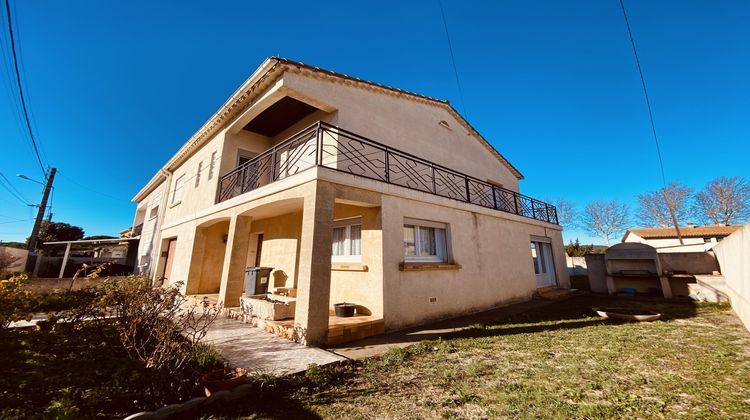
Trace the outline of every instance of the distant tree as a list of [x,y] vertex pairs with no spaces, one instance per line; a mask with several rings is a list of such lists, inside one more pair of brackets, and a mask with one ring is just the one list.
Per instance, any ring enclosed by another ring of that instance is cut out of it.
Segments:
[[117,237],[106,235],[93,235],[91,236],[87,236],[82,239],[86,240],[90,240],[109,239],[117,239]]
[[628,215],[629,211],[627,205],[616,200],[610,201],[594,201],[588,204],[585,209],[581,219],[583,227],[591,234],[603,238],[608,246],[611,244],[611,239],[624,231],[628,221]]
[[565,246],[565,251],[568,256],[573,257],[580,257],[584,256],[588,254],[594,253],[594,244],[586,245],[582,245],[577,237],[575,242],[569,242],[569,244]]
[[84,230],[80,227],[61,222],[54,222],[42,221],[39,232],[39,242],[66,241],[81,240],[84,236]]
[[641,194],[637,196],[638,205],[637,216],[640,225],[647,227],[669,227],[674,225],[669,209],[665,200],[663,191],[665,191],[679,224],[683,224],[690,219],[691,215],[690,199],[691,199],[693,192],[692,188],[688,187],[677,181],[670,184],[663,190],[662,189]]
[[695,195],[694,213],[697,218],[705,223],[716,224],[738,224],[750,220],[750,186],[743,177],[722,177],[713,180],[701,191]]
[[554,205],[557,211],[558,223],[565,228],[569,229],[573,229],[578,226],[579,214],[573,202],[560,198],[554,198],[545,200],[548,203]]

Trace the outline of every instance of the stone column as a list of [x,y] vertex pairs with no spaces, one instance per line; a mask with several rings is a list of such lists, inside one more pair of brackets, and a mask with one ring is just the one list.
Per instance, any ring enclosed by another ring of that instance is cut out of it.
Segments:
[[244,284],[244,275],[246,263],[252,219],[250,216],[233,216],[230,221],[223,266],[221,276],[219,296],[219,302],[223,302],[224,307],[239,307]]
[[332,231],[334,203],[335,199],[333,186],[325,182],[317,181],[315,192],[304,199],[304,204],[300,248],[296,307],[295,314],[295,340],[308,345],[324,345],[327,337],[331,280]]

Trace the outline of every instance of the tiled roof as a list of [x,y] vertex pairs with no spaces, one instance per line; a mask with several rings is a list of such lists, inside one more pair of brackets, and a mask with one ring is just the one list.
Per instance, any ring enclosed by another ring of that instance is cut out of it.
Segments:
[[[686,226],[680,227],[680,232],[683,238],[698,237],[726,237],[742,227],[741,225],[727,226],[709,225],[711,226],[696,226],[692,227]],[[645,228],[629,229],[625,234],[631,233],[635,234],[645,239],[670,238],[677,238],[677,231],[672,227],[668,228]]]

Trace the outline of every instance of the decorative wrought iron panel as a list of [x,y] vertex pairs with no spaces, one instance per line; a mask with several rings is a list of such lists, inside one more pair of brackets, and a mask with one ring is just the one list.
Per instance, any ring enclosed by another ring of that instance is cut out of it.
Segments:
[[317,156],[317,143],[318,130],[311,129],[303,131],[290,141],[286,141],[277,146],[272,149],[275,157],[274,180],[277,180],[292,176],[306,169],[316,166]]
[[321,161],[322,166],[357,175],[383,181],[387,181],[385,166],[386,152],[385,148],[362,140],[343,132],[323,128],[321,142]]
[[458,200],[465,201],[467,196],[466,191],[466,180],[465,176],[450,171],[446,171],[440,168],[435,168],[435,193],[441,196]]
[[388,166],[390,183],[426,192],[433,192],[433,186],[432,167],[426,163],[400,154],[391,152],[388,156],[389,165]]
[[495,198],[498,211],[499,210],[512,213],[516,213],[516,198],[517,194],[512,191],[507,190],[494,187],[495,194]]
[[271,174],[273,154],[267,152],[260,155],[243,165],[244,173],[241,194],[251,191],[267,184],[271,183]]
[[490,208],[494,208],[494,201],[492,187],[490,184],[479,182],[468,178],[469,194],[469,201],[470,203]]

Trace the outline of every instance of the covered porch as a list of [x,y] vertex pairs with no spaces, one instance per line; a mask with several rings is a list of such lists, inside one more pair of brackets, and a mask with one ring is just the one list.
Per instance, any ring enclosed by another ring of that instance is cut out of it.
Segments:
[[[281,336],[312,345],[340,344],[383,332],[382,245],[379,194],[317,180],[280,193],[275,201],[272,195],[253,206],[253,202],[233,208],[235,215],[218,215],[196,225],[188,277],[185,286],[186,293],[196,300],[223,304],[228,315]],[[268,267],[273,269],[267,281],[267,294],[256,294],[255,290],[245,290],[245,272],[248,267]],[[334,303],[355,303],[356,315],[349,318],[336,317],[333,311]]]

